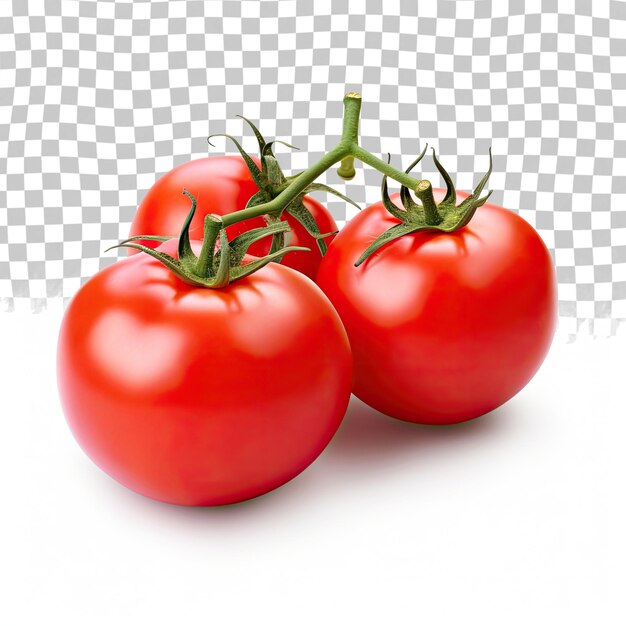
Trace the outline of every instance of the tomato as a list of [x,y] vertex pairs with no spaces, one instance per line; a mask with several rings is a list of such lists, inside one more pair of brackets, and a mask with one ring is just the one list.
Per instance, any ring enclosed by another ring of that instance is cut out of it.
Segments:
[[[244,209],[248,201],[258,190],[244,161],[240,156],[213,156],[190,161],[179,166],[159,178],[143,199],[131,226],[130,236],[143,235],[171,235],[176,236],[189,210],[189,200],[182,193],[183,189],[188,190],[198,201],[198,209],[191,224],[190,233],[191,239],[202,239],[204,218],[208,214],[225,215]],[[283,257],[282,264],[295,269],[315,280],[322,256],[316,241],[294,217],[285,213],[285,218],[292,230],[288,245],[308,247],[310,252],[300,251],[291,253]],[[305,196],[302,201],[317,223],[322,234],[336,232],[337,225],[330,213],[321,203],[309,196]],[[230,240],[245,231],[267,225],[262,216],[232,225],[226,230]],[[248,253],[259,257],[268,254],[272,239],[266,238],[252,245]],[[147,247],[156,247],[158,242],[142,241]],[[333,239],[330,235],[325,240],[327,244]],[[129,254],[137,253],[132,249]]]
[[[351,386],[351,357],[346,333],[334,308],[316,285],[300,273],[274,263],[219,290],[188,285],[154,259],[144,254],[119,260],[86,282],[72,300],[63,319],[58,344],[58,383],[65,416],[79,444],[97,465],[128,488],[157,500],[184,505],[220,505],[252,498],[284,484],[307,467],[323,450],[339,426],[348,404]],[[177,240],[169,240],[159,248],[175,257]]]
[[[557,306],[555,273],[549,252],[536,231],[518,215],[488,202],[478,209],[469,224],[452,233],[417,232],[389,242],[358,267],[353,264],[377,236],[399,222],[378,202],[356,215],[337,236],[323,260],[317,281],[338,310],[349,336],[354,360],[354,393],[367,404],[388,415],[411,422],[446,425],[483,415],[507,401],[525,386],[538,369],[549,349],[555,328]],[[434,190],[437,202],[444,196],[443,190]],[[400,207],[399,194],[392,195],[393,201]],[[461,200],[468,195],[458,191]]]

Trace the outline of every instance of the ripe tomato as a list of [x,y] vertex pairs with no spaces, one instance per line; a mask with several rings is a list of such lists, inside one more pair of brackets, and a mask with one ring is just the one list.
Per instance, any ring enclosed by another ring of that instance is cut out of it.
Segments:
[[[376,237],[398,222],[379,202],[362,211],[338,234],[323,260],[317,281],[338,310],[350,338],[354,365],[354,393],[366,403],[388,415],[414,423],[447,424],[475,418],[503,404],[527,384],[545,358],[555,330],[557,301],[555,273],[549,252],[536,231],[517,214],[488,203],[478,209],[468,225],[452,233],[419,232],[404,236],[384,246],[357,268],[353,264]],[[437,202],[444,196],[443,190],[434,190]],[[401,208],[398,193],[392,199]],[[457,192],[461,200],[469,195]]]
[[[159,178],[143,199],[131,226],[129,236],[144,235],[178,235],[179,230],[189,210],[189,200],[182,193],[184,188],[197,198],[198,207],[190,228],[191,239],[202,239],[204,218],[208,214],[225,215],[244,209],[247,202],[258,190],[243,159],[239,156],[213,156],[190,161],[179,166]],[[316,241],[294,217],[285,213],[284,217],[292,229],[289,245],[307,247],[311,252],[299,251],[285,255],[281,263],[315,279],[322,257]],[[316,221],[323,235],[337,230],[336,222],[326,208],[311,196],[305,196],[303,202]],[[227,232],[230,240],[245,231],[267,225],[262,216],[229,226]],[[264,256],[270,251],[271,239],[267,238],[253,244],[248,252],[255,256]],[[158,242],[142,241],[147,247],[156,247]],[[332,239],[330,235],[325,240],[328,245]],[[136,254],[132,249],[128,254]]]
[[[351,385],[351,359],[347,336],[335,309],[317,286],[297,272],[274,263],[220,290],[187,285],[154,259],[144,254],[120,260],[89,279],[72,300],[63,319],[58,346],[58,383],[65,416],[80,445],[98,466],[124,485],[154,499],[184,505],[221,505],[255,497],[279,486],[296,476],[320,454],[339,426],[347,406]],[[162,244],[161,250],[176,256],[176,239]]]

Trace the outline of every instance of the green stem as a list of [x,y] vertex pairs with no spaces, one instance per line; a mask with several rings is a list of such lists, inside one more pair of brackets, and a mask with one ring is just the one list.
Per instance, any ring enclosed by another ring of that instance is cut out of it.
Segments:
[[356,173],[354,166],[354,157],[350,155],[343,158],[340,166],[337,170],[337,174],[343,179],[346,180],[350,180],[355,177]]
[[421,181],[410,176],[404,172],[395,168],[386,162],[380,159],[361,147],[356,145],[351,151],[351,154],[358,159],[367,164],[412,190],[414,190]]
[[212,265],[215,249],[215,245],[222,226],[222,220],[210,214],[205,216],[204,225],[204,235],[202,248],[195,267],[195,274],[203,278],[209,278],[212,269]]
[[269,202],[226,215],[222,217],[223,226],[226,227],[244,220],[268,214],[273,215],[279,215],[286,207],[292,201],[305,189],[322,174],[346,156],[347,149],[340,143],[323,156],[318,162],[302,172],[278,195]]
[[342,137],[339,143],[327,153],[317,162],[299,174],[274,198],[269,202],[226,215],[222,217],[223,228],[241,221],[264,215],[272,215],[279,216],[286,207],[292,201],[322,174],[341,160],[341,166],[338,171],[339,175],[352,174],[350,178],[354,176],[354,158],[358,159],[410,189],[415,190],[421,181],[416,179],[386,163],[358,145],[358,129],[361,106],[361,96],[356,92],[348,92],[344,98],[344,115]]
[[361,96],[358,92],[348,92],[344,97],[344,110],[343,129],[341,142],[348,145],[358,145],[358,129],[361,106],[362,101]]
[[416,196],[421,200],[424,210],[425,221],[427,225],[437,225],[441,223],[443,219],[440,214],[437,208],[432,189],[431,183],[427,180],[423,180],[418,183],[415,189]]

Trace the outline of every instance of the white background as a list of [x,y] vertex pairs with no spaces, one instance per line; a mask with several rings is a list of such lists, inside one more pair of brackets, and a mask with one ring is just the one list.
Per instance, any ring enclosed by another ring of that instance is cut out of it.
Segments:
[[0,519],[0,625],[62,623],[66,625],[135,624],[426,624],[431,625],[626,624],[624,600],[626,549],[626,508],[624,500],[626,415],[623,405],[625,342],[619,338],[566,344],[556,341],[546,363],[532,382],[516,398],[488,416],[454,427],[419,427],[386,418],[354,400],[339,433],[321,457],[299,477],[275,492],[247,503],[216,509],[183,508],[150,501],[121,487],[92,464],[73,441],[57,400],[54,361],[59,314],[0,316],[2,415],[0,422],[0,485],[4,507]]

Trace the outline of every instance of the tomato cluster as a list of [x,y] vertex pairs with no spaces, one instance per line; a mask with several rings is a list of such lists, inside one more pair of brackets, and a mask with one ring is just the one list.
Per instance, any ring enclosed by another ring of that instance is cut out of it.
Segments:
[[[132,226],[132,246],[152,254],[133,254],[103,270],[84,284],[70,304],[62,323],[58,348],[58,384],[67,421],[81,446],[102,469],[131,489],[158,500],[184,505],[220,505],[248,499],[278,487],[298,474],[321,453],[341,423],[351,392],[386,415],[416,423],[449,424],[481,416],[510,399],[530,380],[548,352],[556,321],[556,280],[549,252],[536,231],[516,214],[470,194],[432,190],[435,203],[448,207],[456,224],[423,224],[431,187],[423,186],[423,205],[411,204],[406,191],[387,197],[385,184],[383,201],[362,210],[338,235],[326,237],[327,252],[323,256],[317,233],[333,233],[337,226],[325,207],[307,195],[298,199],[316,221],[313,230],[300,213],[285,215],[296,250],[274,249],[282,228],[262,232],[269,222],[261,217],[230,224],[209,259],[203,238],[217,218],[241,211],[260,190],[242,157],[212,157],[186,163],[162,177],[143,199]],[[271,251],[280,261],[213,290],[204,286],[237,263],[267,256]],[[180,193],[184,187],[197,201],[197,210],[189,215],[189,200]],[[175,238],[187,216],[187,225],[180,239]]]

